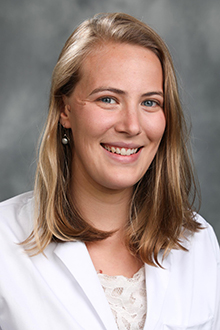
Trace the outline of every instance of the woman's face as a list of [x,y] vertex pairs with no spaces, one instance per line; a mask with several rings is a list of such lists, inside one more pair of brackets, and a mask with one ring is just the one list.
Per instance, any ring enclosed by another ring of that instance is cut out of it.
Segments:
[[163,78],[161,65],[159,60],[155,54],[149,50],[135,45],[110,43],[88,56],[82,66],[81,79],[72,93],[69,97],[64,97],[65,109],[61,114],[61,123],[67,128],[71,128],[74,142],[73,165],[73,177],[87,188],[92,187],[112,189],[123,189],[130,188],[141,179],[146,172],[156,153],[165,129],[165,118],[163,110]]

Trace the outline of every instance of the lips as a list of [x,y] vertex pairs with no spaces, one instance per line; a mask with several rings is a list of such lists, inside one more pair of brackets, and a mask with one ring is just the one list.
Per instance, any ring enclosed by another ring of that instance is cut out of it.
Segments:
[[102,144],[102,147],[108,151],[112,153],[113,153],[124,156],[129,156],[134,154],[137,153],[140,148],[136,147],[137,148],[130,148],[114,146],[110,146],[108,145]]

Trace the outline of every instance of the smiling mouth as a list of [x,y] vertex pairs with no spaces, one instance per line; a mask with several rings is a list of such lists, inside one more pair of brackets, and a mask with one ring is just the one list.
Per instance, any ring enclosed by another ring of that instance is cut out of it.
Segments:
[[139,148],[126,148],[122,147],[122,148],[112,146],[108,146],[103,144],[101,144],[103,148],[112,153],[113,153],[124,156],[128,156],[132,155],[136,153],[141,149]]

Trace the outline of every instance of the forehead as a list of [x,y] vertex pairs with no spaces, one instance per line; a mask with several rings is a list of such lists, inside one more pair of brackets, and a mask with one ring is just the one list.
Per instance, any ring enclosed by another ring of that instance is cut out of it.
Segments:
[[111,60],[112,56],[119,59],[128,60],[128,57],[132,54],[134,58],[140,57],[140,58],[144,59],[148,58],[149,59],[150,57],[159,63],[160,63],[160,61],[156,54],[151,50],[150,49],[143,46],[133,44],[116,42],[108,42],[106,43],[98,44],[94,46],[93,47],[85,58],[82,64],[82,67],[86,66],[86,63],[99,63],[100,59],[104,58],[105,60],[107,59]]
[[116,78],[114,79],[119,80],[126,76],[132,78],[132,75],[137,75],[145,77],[150,76],[158,76],[160,79],[162,75],[162,69],[160,61],[156,54],[147,48],[137,45],[133,45],[125,43],[116,43],[112,42],[103,45],[99,45],[92,50],[87,56],[84,60],[81,66],[81,79],[85,79],[106,80]]

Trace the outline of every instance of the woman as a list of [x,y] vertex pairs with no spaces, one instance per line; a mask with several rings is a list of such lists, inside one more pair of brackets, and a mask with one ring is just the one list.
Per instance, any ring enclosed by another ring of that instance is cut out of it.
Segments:
[[219,249],[215,234],[207,222],[194,212],[195,186],[187,149],[187,138],[185,124],[179,100],[176,80],[171,58],[163,41],[150,27],[128,15],[118,13],[98,15],[81,24],[66,42],[53,73],[49,113],[40,149],[34,195],[29,192],[1,204],[1,241],[2,247],[0,285],[1,294],[0,321],[2,329],[42,329],[110,329],[191,329],[216,330],[220,328]]

